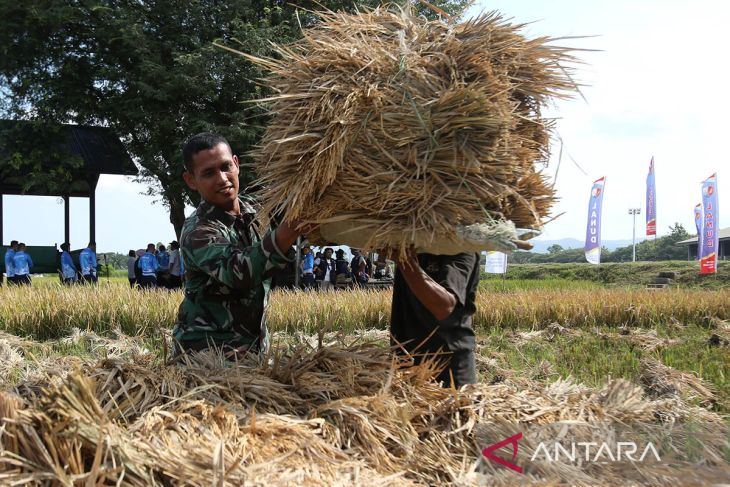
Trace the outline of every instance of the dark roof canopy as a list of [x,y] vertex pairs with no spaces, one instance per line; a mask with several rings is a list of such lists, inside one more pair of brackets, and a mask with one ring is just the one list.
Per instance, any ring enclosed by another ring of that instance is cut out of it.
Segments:
[[[725,227],[727,228],[718,229],[718,238],[721,242],[730,238],[730,227]],[[698,243],[698,237],[696,236],[676,243],[678,244],[682,244],[686,245]]]
[[[111,129],[104,127],[52,124],[43,124],[31,121],[0,120],[0,159],[19,152],[22,157],[32,150],[40,149],[63,159],[80,159],[84,164],[72,171],[73,180],[64,191],[37,186],[24,190],[23,180],[24,174],[5,174],[0,181],[0,193],[54,196],[62,196],[61,192],[66,193],[70,196],[81,196],[88,197],[94,189],[100,174],[129,175],[136,175],[138,171],[120,140]],[[17,137],[24,138],[24,143],[13,146],[12,140],[22,140]],[[27,140],[33,140],[36,147],[27,144]]]

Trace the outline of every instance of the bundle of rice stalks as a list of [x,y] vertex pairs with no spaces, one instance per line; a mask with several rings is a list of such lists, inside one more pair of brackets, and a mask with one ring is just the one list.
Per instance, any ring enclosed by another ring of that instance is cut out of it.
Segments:
[[658,349],[675,345],[681,342],[681,339],[663,337],[659,336],[656,330],[648,330],[624,326],[619,328],[619,333],[608,333],[595,329],[595,335],[611,341],[624,341],[637,346],[646,352],[653,352]]
[[113,338],[102,336],[90,330],[84,330],[74,327],[71,332],[70,336],[61,339],[61,343],[72,345],[78,345],[83,346],[93,354],[100,354],[101,351],[106,356],[111,358],[120,357],[126,354],[133,356],[139,356],[148,355],[152,352],[145,345],[142,336],[129,336],[123,333],[119,327],[115,328],[112,332]]
[[2,369],[4,373],[0,378],[0,382],[4,379],[6,374],[23,362],[23,356],[21,350],[4,339],[0,339],[0,369]]
[[712,346],[719,346],[730,347],[730,324],[726,321],[724,321],[715,328],[715,332],[711,334],[708,340],[708,344]]
[[547,161],[551,122],[541,117],[541,110],[551,98],[568,96],[575,86],[563,65],[573,60],[568,49],[551,45],[549,38],[528,39],[520,33],[521,25],[512,25],[493,12],[454,26],[417,17],[393,7],[351,14],[324,12],[318,25],[305,31],[302,41],[276,48],[278,57],[264,59],[242,54],[272,73],[266,82],[275,94],[269,99],[272,119],[256,156],[264,215],[279,214],[320,227],[314,241],[332,241],[353,246],[403,249],[411,245],[424,250],[456,253],[469,244],[510,250],[517,238],[515,227],[539,229],[554,200],[553,190],[535,164]]
[[696,399],[702,404],[708,406],[715,402],[717,394],[713,386],[694,374],[681,371],[665,365],[654,359],[647,358],[641,361],[641,371],[640,380],[649,394],[658,397],[680,396],[685,399]]

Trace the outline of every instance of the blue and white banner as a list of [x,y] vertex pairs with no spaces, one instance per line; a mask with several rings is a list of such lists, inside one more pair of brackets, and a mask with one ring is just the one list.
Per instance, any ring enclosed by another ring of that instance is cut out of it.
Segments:
[[652,156],[646,182],[646,236],[656,236],[656,194],[654,168],[654,159]]
[[700,267],[700,274],[716,273],[717,267],[719,244],[719,237],[717,224],[719,220],[719,214],[717,188],[717,178],[715,173],[702,183],[702,207],[703,213],[701,231],[699,240],[701,240]]
[[486,256],[486,260],[485,269],[486,273],[505,274],[507,270],[507,254],[502,252],[494,251],[488,251]]
[[585,255],[588,262],[592,264],[600,264],[601,250],[600,225],[601,209],[605,183],[605,176],[594,182],[592,187],[589,201],[588,220],[586,233],[585,250]]

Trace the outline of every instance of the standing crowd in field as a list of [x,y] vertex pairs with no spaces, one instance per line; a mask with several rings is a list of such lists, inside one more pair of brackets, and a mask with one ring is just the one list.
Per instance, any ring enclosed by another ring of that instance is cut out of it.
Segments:
[[351,249],[354,255],[349,261],[345,256],[344,250],[340,249],[335,252],[329,246],[313,254],[311,246],[307,244],[301,248],[301,259],[300,263],[301,287],[306,290],[318,289],[325,290],[340,287],[363,287],[369,282],[371,278],[379,280],[392,279],[393,273],[384,256],[378,256],[374,266],[371,259],[361,253],[359,249]]
[[[78,283],[93,284],[98,280],[97,268],[96,245],[92,240],[79,254],[79,265],[77,266],[70,253],[70,245],[67,241],[61,245],[61,253],[58,270],[59,276],[62,282],[67,285]],[[34,265],[31,257],[26,251],[26,244],[12,239],[10,246],[6,252],[4,258],[5,271],[8,285],[32,285],[31,274]]]
[[172,289],[178,289],[182,287],[184,279],[184,265],[178,241],[172,241],[169,252],[165,245],[161,243],[156,249],[154,244],[149,243],[145,249],[129,251],[127,263],[128,278],[131,288],[137,287],[141,289],[161,288]]
[[[157,288],[178,289],[182,287],[184,279],[184,265],[178,242],[172,241],[169,252],[163,243],[157,248],[151,243],[144,249],[129,251],[127,263],[127,275],[131,287],[143,289]],[[64,285],[83,284],[94,284],[98,282],[98,264],[96,252],[96,244],[92,240],[79,254],[77,263],[71,255],[69,243],[62,243],[57,269],[60,280]],[[34,265],[32,258],[26,251],[26,244],[13,239],[3,258],[8,285],[32,285],[31,275]]]

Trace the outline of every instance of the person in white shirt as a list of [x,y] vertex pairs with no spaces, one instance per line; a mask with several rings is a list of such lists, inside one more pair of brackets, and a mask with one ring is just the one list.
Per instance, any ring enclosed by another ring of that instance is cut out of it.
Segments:
[[134,288],[137,281],[135,271],[135,265],[137,256],[135,250],[129,250],[127,263],[128,273],[128,278],[131,288]]
[[182,272],[180,250],[179,243],[176,241],[171,241],[170,246],[171,251],[169,258],[169,278],[167,282],[167,289],[178,289],[182,287]]

